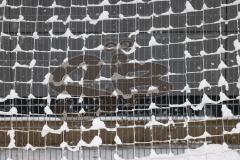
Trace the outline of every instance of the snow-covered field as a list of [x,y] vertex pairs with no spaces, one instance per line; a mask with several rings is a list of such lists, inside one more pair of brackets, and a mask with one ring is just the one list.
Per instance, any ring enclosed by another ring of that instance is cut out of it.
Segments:
[[184,149],[172,149],[173,154],[169,154],[169,149],[162,149],[158,148],[154,151],[149,148],[150,147],[138,146],[136,147],[134,152],[134,148],[124,147],[119,147],[116,155],[116,147],[105,147],[95,148],[86,148],[83,150],[76,151],[74,152],[65,150],[64,152],[60,149],[38,149],[34,151],[28,150],[19,149],[5,150],[0,150],[0,160],[11,160],[9,159],[16,160],[81,160],[79,159],[88,160],[98,160],[99,157],[101,157],[101,160],[130,160],[134,159],[134,154],[135,152],[135,159],[142,160],[197,160],[240,160],[240,155],[237,150],[229,149],[227,145],[212,144],[210,145],[203,145],[196,149],[182,150]]

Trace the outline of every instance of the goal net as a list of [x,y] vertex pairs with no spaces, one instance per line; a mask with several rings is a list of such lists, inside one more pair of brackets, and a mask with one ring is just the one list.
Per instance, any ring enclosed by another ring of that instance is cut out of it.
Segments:
[[0,43],[0,160],[95,160],[163,159],[174,160],[184,159],[192,160],[197,158],[207,160],[239,160],[240,138],[240,123],[239,119],[240,109],[239,101],[240,97],[240,39],[239,34],[240,20],[240,0],[234,0],[0,0],[0,28],[1,32]]

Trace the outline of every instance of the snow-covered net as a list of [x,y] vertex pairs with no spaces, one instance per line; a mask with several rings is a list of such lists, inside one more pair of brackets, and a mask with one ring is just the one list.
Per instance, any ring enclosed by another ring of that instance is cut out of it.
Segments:
[[0,160],[15,160],[36,159],[55,160],[100,159],[104,160],[147,159],[158,159],[177,160],[181,159],[228,160],[239,160],[240,156],[237,152],[240,148],[240,123],[239,119],[240,109],[239,101],[240,97],[240,39],[239,34],[240,20],[240,0],[234,0],[1,0],[0,9],[0,27],[1,31],[0,50]]

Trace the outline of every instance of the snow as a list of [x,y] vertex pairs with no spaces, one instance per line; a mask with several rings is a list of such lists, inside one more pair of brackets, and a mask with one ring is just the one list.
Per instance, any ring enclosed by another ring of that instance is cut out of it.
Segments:
[[235,128],[232,129],[231,133],[240,133],[240,123],[237,123]]
[[97,136],[95,136],[89,144],[84,141],[85,140],[80,139],[80,140],[76,146],[74,147],[69,146],[66,142],[62,142],[60,146],[62,149],[65,148],[66,148],[71,151],[76,151],[80,149],[78,148],[83,146],[88,147],[100,147],[98,146],[102,145],[102,141],[101,136],[100,138],[97,134]]
[[192,106],[191,102],[187,99],[189,98],[186,98],[185,102],[182,104],[169,104],[170,107],[181,107],[188,106]]
[[207,104],[207,103],[212,104],[216,104],[216,102],[210,99],[207,95],[207,94],[204,93],[202,100],[202,103]]
[[28,99],[35,99],[36,97],[32,94],[31,93],[28,95]]
[[149,93],[153,92],[158,91],[158,87],[154,86],[150,86],[148,89],[148,93]]
[[43,127],[41,132],[41,136],[44,137],[49,133],[58,134],[60,134],[65,131],[68,132],[69,132],[69,128],[68,127],[67,122],[63,122],[63,124],[60,128],[55,130],[51,128],[47,125],[47,122]]
[[122,144],[122,142],[118,135],[116,135],[114,139],[115,143],[118,144]]
[[151,36],[151,38],[149,42],[149,46],[152,46],[160,44],[156,41],[156,40],[154,36]]
[[79,150],[78,146],[74,147],[69,146],[67,142],[62,142],[60,145],[60,146],[62,149],[63,151],[66,147],[69,151],[74,151],[72,152]]
[[138,93],[138,90],[134,87],[135,88],[131,89],[131,93],[134,94]]
[[240,43],[238,39],[236,39],[233,43],[233,44],[235,48],[235,50],[240,50]]
[[51,17],[47,20],[44,22],[52,22],[50,23],[58,21],[58,17],[59,16],[55,15]]
[[204,93],[200,104],[199,104],[194,108],[191,109],[198,110],[202,110],[202,108],[203,108],[205,104],[216,104],[219,102],[214,101],[208,97],[208,95]]
[[238,55],[236,55],[237,63],[239,66],[240,64],[240,56]]
[[5,7],[7,4],[7,0],[2,0],[2,4],[1,2],[0,7]]
[[191,90],[188,84],[187,83],[183,90],[180,91],[182,92],[186,91],[186,93],[191,93]]
[[89,147],[98,147],[102,144],[102,140],[101,137],[97,136],[95,136],[91,142],[91,143],[86,146]]
[[229,86],[228,83],[223,75],[221,73],[221,75],[218,81],[218,87],[226,86],[224,87],[226,88],[224,89],[229,90]]
[[109,18],[109,12],[107,11],[103,11],[99,16],[99,18],[97,19],[91,19],[91,18],[87,13],[87,15],[83,20],[87,21],[91,24],[96,25],[98,22]]
[[19,97],[15,90],[13,89],[11,89],[10,92],[11,93],[4,98],[0,98],[0,102],[3,102],[7,100],[8,99],[12,99],[19,98]]
[[149,109],[155,109],[159,108],[156,104],[156,103],[151,102],[150,107],[149,105]]
[[97,118],[93,119],[93,120],[91,128],[93,130],[105,129],[106,127],[105,123],[104,122],[99,119],[101,118]]
[[15,142],[15,131],[16,130],[12,129],[8,131],[7,134],[10,138],[10,142],[9,143],[8,148],[12,148],[16,147]]
[[111,81],[113,79],[109,78],[108,78],[101,76],[98,78],[94,80],[97,81]]
[[172,119],[170,118],[172,117],[169,117],[169,121],[167,123],[163,123],[159,122],[156,120],[154,114],[153,116],[152,114],[151,119],[146,125],[145,123],[145,128],[152,128],[152,126],[166,126],[164,127],[171,125],[171,124],[174,125],[174,123]]
[[48,94],[46,97],[43,98],[47,100],[47,104],[50,105],[51,101],[51,97],[49,93]]
[[[226,51],[223,46],[222,43],[217,50],[216,53],[219,54],[226,52]],[[220,64],[224,66],[223,67],[227,66],[225,64],[221,59],[221,63]],[[222,62],[224,63],[222,64],[221,64]]]
[[42,84],[46,84],[45,85],[49,83],[49,81],[52,76],[52,74],[51,73],[47,73],[44,77],[44,81],[43,79]]
[[147,60],[146,59],[145,63],[150,63],[151,62],[158,61],[154,58],[152,58]]
[[154,115],[152,115],[151,119],[145,126],[145,128],[159,125],[165,125],[157,121],[156,120]]
[[151,149],[149,157],[150,159],[155,158],[159,157],[158,156],[154,149]]
[[97,130],[104,129],[108,131],[116,131],[116,129],[114,128],[107,128],[104,122],[102,120],[101,121],[99,117],[98,117],[94,119],[93,118],[92,125],[90,128],[86,129],[86,128],[82,126],[80,127],[83,127],[82,130],[83,131]]
[[185,11],[187,12],[191,12],[195,11],[195,10],[189,1],[186,1],[186,5],[185,3],[186,7]]
[[15,49],[11,51],[15,52],[22,51],[23,51],[20,46],[21,45],[17,44]]
[[33,151],[37,149],[37,148],[32,146],[32,145],[28,143],[24,148],[26,150],[32,150]]
[[114,90],[112,94],[114,96],[118,96],[118,94],[116,90]]
[[87,65],[85,64],[83,64],[81,65],[82,69],[86,71],[87,69]]
[[198,89],[199,90],[201,90],[205,88],[211,88],[211,85],[206,81],[208,80],[204,79],[200,82]]
[[240,90],[240,78],[239,76],[238,81],[236,85],[239,90]]
[[32,61],[30,63],[29,68],[33,68],[35,66],[36,62],[35,58],[34,60],[33,58]]
[[117,160],[123,160],[116,152],[114,155],[114,159]]
[[35,39],[39,39],[38,33],[37,32],[33,32],[33,36],[31,36]]
[[230,100],[230,98],[226,96],[226,94],[222,92],[219,93],[220,99],[218,102],[218,103],[221,102]]
[[203,51],[200,51],[200,55],[203,56],[208,55],[205,51],[201,50]]
[[18,113],[17,108],[16,107],[12,107],[8,112],[0,111],[0,115],[17,115]]
[[221,109],[222,113],[222,116],[223,118],[235,116],[231,113],[233,112],[226,106],[228,105],[223,104]]
[[103,11],[100,15],[98,19],[100,22],[100,20],[104,20],[109,18],[109,12],[107,11]]
[[14,62],[16,63],[12,66],[12,69],[15,69],[17,67],[23,67],[28,68],[30,66],[27,65],[23,65],[18,63],[18,62]]
[[68,159],[64,156],[60,159],[62,160],[66,160]]
[[86,113],[84,109],[85,108],[81,108],[81,111],[80,109],[79,114],[83,114]]
[[131,60],[127,63],[137,63],[142,64],[140,63],[145,63],[145,61],[140,61],[136,59],[132,59],[134,60]]
[[54,2],[53,0],[52,6],[51,4],[50,8],[63,7],[63,8],[65,7],[61,5],[57,5],[55,0]]
[[100,147],[98,146],[102,145],[102,141],[101,136],[100,138],[97,134],[97,136],[95,136],[89,144],[84,141],[85,140],[80,139],[80,140],[76,146],[70,146],[66,143],[68,142],[62,142],[60,145],[60,146],[62,149],[66,148],[70,151],[73,151],[74,152],[79,150],[79,148],[84,146],[87,147]]
[[227,66],[221,59],[220,65],[219,63],[218,69],[222,69],[227,68]]
[[58,94],[57,99],[62,99],[71,98],[72,96],[66,91],[61,92],[63,93]]
[[130,38],[135,35],[138,35],[140,31],[138,30],[134,31],[136,32],[131,32],[128,36],[128,38]]
[[[83,101],[84,100],[82,94],[79,98],[78,103],[82,103]],[[83,107],[82,109],[84,110]]]
[[135,41],[133,45],[129,51],[125,51],[124,49],[120,48],[120,49],[123,53],[127,55],[131,54],[136,51],[136,48],[139,47],[139,46],[136,41]]
[[44,108],[44,112],[48,115],[54,114],[53,113],[49,106],[47,106]]
[[87,143],[83,140],[82,139],[78,142],[77,146],[79,147],[83,146],[87,146]]
[[[24,16],[23,15],[19,15],[19,19],[17,20],[22,21],[24,20]],[[20,35],[20,34],[21,33],[17,34]]]
[[[68,57],[66,57],[63,61],[64,63],[68,63]],[[66,30],[66,32],[67,32],[67,31]]]
[[65,33],[59,36],[64,37],[70,37],[76,39],[80,37],[78,36],[73,35],[70,29],[68,28],[67,28]]
[[67,84],[73,82],[73,81],[69,75],[66,75],[64,79],[64,84]]
[[56,52],[65,52],[61,49],[58,49],[51,47],[51,51]]
[[191,54],[186,50],[184,52],[185,58],[192,58]]
[[97,4],[101,6],[110,5],[109,0],[104,0],[99,4]]

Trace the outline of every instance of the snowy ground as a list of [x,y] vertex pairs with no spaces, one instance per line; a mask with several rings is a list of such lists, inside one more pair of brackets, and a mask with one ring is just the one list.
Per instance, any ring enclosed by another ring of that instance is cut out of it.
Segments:
[[[118,148],[118,155],[114,155],[116,147],[101,147],[98,153],[98,148],[86,148],[82,151],[70,152],[72,151],[63,151],[60,149],[38,149],[34,151],[28,150],[28,151],[21,149],[4,150],[0,150],[0,160],[7,160],[10,156],[12,160],[66,160],[62,157],[64,157],[68,160],[81,160],[79,159],[88,160],[97,160],[100,154],[101,160],[118,160],[133,159],[134,152],[134,148],[124,147],[126,148]],[[138,160],[157,160],[161,159],[168,160],[197,160],[195,159],[202,160],[240,160],[240,154],[235,150],[230,149],[224,145],[209,145],[205,146],[202,146],[194,150],[185,151],[182,149],[173,149],[173,154],[169,156],[169,150],[159,148],[155,150],[156,152],[151,153],[151,149],[149,147],[139,146],[135,149],[135,154]]]

